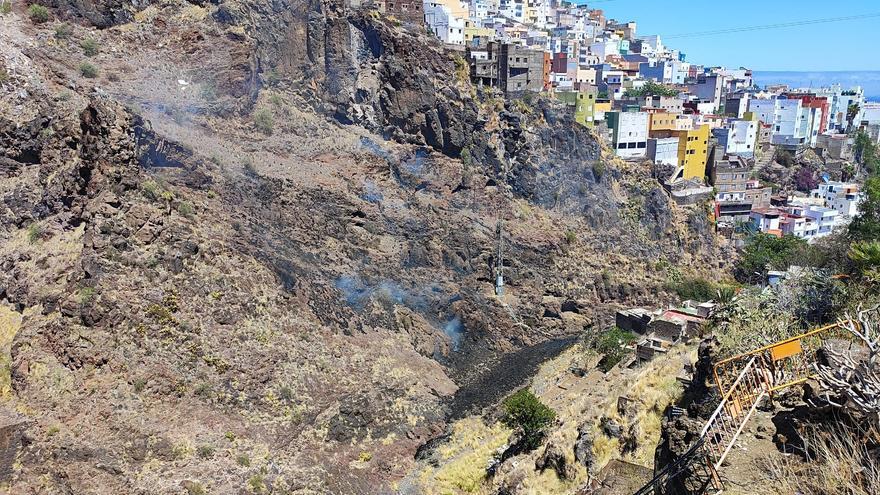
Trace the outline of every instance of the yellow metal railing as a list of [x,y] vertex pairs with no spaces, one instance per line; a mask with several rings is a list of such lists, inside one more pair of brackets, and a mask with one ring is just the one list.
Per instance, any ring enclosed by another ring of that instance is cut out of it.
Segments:
[[723,483],[718,473],[725,459],[762,399],[776,391],[804,382],[815,374],[819,350],[830,342],[838,340],[852,347],[851,333],[840,323],[830,325],[720,361],[714,366],[713,373],[722,400],[704,427],[697,441],[684,457],[669,465],[635,494],[644,495],[664,489],[671,479],[690,471],[707,473],[704,488],[712,488],[719,494],[723,489]]
[[757,367],[765,375],[764,379],[768,385],[767,392],[771,394],[782,389],[804,382],[813,376],[818,359],[818,351],[830,341],[835,340],[851,342],[849,333],[840,323],[819,328],[791,338],[771,344],[743,354],[722,360],[715,364],[713,374],[719,393],[723,396],[728,392],[733,382],[750,359],[755,358]]

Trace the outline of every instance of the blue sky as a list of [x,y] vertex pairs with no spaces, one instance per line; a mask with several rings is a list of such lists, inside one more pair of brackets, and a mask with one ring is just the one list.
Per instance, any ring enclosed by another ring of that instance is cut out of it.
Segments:
[[[688,61],[705,65],[746,66],[756,70],[821,71],[880,70],[880,53],[877,42],[880,37],[880,17],[730,34],[669,39],[663,43],[686,52]],[[601,0],[587,3],[590,7],[604,9],[606,16],[621,20],[637,21],[639,35],[659,34],[665,36],[752,26],[880,13],[880,0],[739,0],[735,2],[714,2],[687,0]]]

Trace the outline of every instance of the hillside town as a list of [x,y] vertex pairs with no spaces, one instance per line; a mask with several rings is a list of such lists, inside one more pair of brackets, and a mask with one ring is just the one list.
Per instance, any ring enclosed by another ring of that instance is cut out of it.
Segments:
[[[624,160],[651,160],[673,199],[681,203],[712,201],[719,232],[730,234],[744,229],[813,240],[844,226],[857,212],[861,195],[858,184],[853,182],[854,130],[863,130],[874,143],[880,142],[880,103],[868,103],[860,87],[791,88],[781,85],[762,88],[755,86],[750,69],[701,65],[687,61],[686,54],[664,43],[660,35],[639,35],[636,23],[607,18],[602,10],[582,4],[553,0],[433,0],[398,2],[379,2],[379,10],[406,23],[424,23],[428,31],[467,60],[471,81],[481,88],[493,88],[511,96],[540,91],[573,106],[576,121],[605,137],[614,154]],[[760,181],[757,172],[775,160],[802,158],[806,154],[836,174],[820,173],[800,191],[790,190]]]

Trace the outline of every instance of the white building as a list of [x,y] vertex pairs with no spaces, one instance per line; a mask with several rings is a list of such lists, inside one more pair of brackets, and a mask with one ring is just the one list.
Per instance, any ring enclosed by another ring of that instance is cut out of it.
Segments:
[[611,142],[616,155],[625,158],[646,157],[650,115],[645,112],[611,112],[606,114],[606,118],[611,134]]
[[647,62],[641,63],[639,67],[640,76],[646,79],[653,80],[661,83],[678,85],[684,84],[687,73],[687,68],[678,59],[673,61]]
[[719,145],[727,154],[733,154],[746,157],[753,157],[755,152],[755,147],[757,140],[758,126],[758,122],[746,120],[731,120],[726,124],[725,128],[713,129],[713,135],[718,139]]
[[605,62],[607,57],[611,55],[620,55],[620,40],[614,39],[610,39],[608,40],[599,40],[589,45],[589,53],[590,53],[599,57],[600,62]]
[[840,215],[846,219],[851,219],[859,214],[860,205],[864,198],[863,193],[855,192],[837,195],[833,200],[828,202],[828,207],[829,207],[840,213]]
[[832,233],[834,229],[840,225],[841,221],[839,213],[835,210],[825,207],[814,207],[807,207],[803,214],[807,217],[812,219],[817,225],[817,231],[816,236],[823,236]]
[[780,221],[785,215],[783,212],[776,209],[755,209],[750,212],[749,216],[752,223],[760,232],[766,233],[770,233],[774,231],[781,231],[780,225]]
[[800,99],[772,98],[774,99],[752,99],[749,103],[749,110],[757,115],[758,119],[765,124],[771,126],[771,144],[790,147],[799,147],[808,144],[807,136],[810,131],[810,121]]
[[651,35],[647,36],[640,36],[636,38],[642,42],[642,54],[659,54],[663,53],[665,49],[662,43],[661,37],[658,35]]
[[712,103],[712,112],[715,112],[720,107],[722,92],[725,80],[724,76],[716,74],[708,74],[704,75],[699,75],[697,79],[687,84],[690,92],[702,101]]
[[426,26],[441,40],[446,44],[457,45],[464,45],[464,37],[465,21],[468,15],[468,9],[467,5],[457,0],[424,0],[423,5]]
[[815,148],[817,143],[818,138],[821,127],[821,123],[823,116],[822,108],[804,108],[804,112],[808,114],[806,135],[808,136],[809,146]]
[[783,235],[792,235],[796,237],[803,238],[808,240],[814,238],[818,233],[818,226],[813,219],[805,217],[790,215],[781,220],[780,221],[780,228]]
[[862,121],[862,115],[865,104],[863,91],[859,86],[851,90],[842,92],[838,100],[835,111],[832,115],[833,121],[838,129],[846,130],[848,123],[847,117],[849,108],[855,104],[859,109],[852,122],[857,125]]
[[818,188],[811,191],[811,197],[821,200],[824,206],[837,211],[843,219],[850,219],[858,214],[860,204],[863,199],[863,193],[860,192],[858,184],[835,181],[824,181],[818,185]]
[[861,116],[857,123],[859,122],[863,123],[867,123],[867,125],[876,125],[880,124],[880,103],[865,103],[862,108]]
[[511,19],[519,23],[523,23],[525,20],[526,8],[526,4],[525,0],[499,0],[499,13],[503,16]]
[[678,148],[680,140],[678,137],[671,137],[669,138],[654,138],[648,139],[647,150],[647,157],[657,164],[676,166],[678,162]]

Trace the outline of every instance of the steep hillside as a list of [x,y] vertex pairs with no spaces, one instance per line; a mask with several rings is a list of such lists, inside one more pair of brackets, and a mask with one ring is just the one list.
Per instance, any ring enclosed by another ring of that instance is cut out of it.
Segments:
[[[717,245],[702,207],[676,208],[650,174],[650,166],[607,159],[594,135],[574,123],[567,109],[543,98],[510,101],[472,88],[460,71],[460,57],[405,26],[329,2],[50,2],[51,22],[34,25],[21,5],[0,18],[0,199],[0,299],[4,323],[0,348],[11,379],[2,404],[28,422],[13,477],[7,483],[11,493],[224,493],[388,493],[415,468],[415,451],[454,420],[494,404],[590,324],[604,323],[617,305],[665,303],[663,266],[707,272],[723,267],[723,246]],[[498,220],[503,221],[506,294],[493,296]]]

